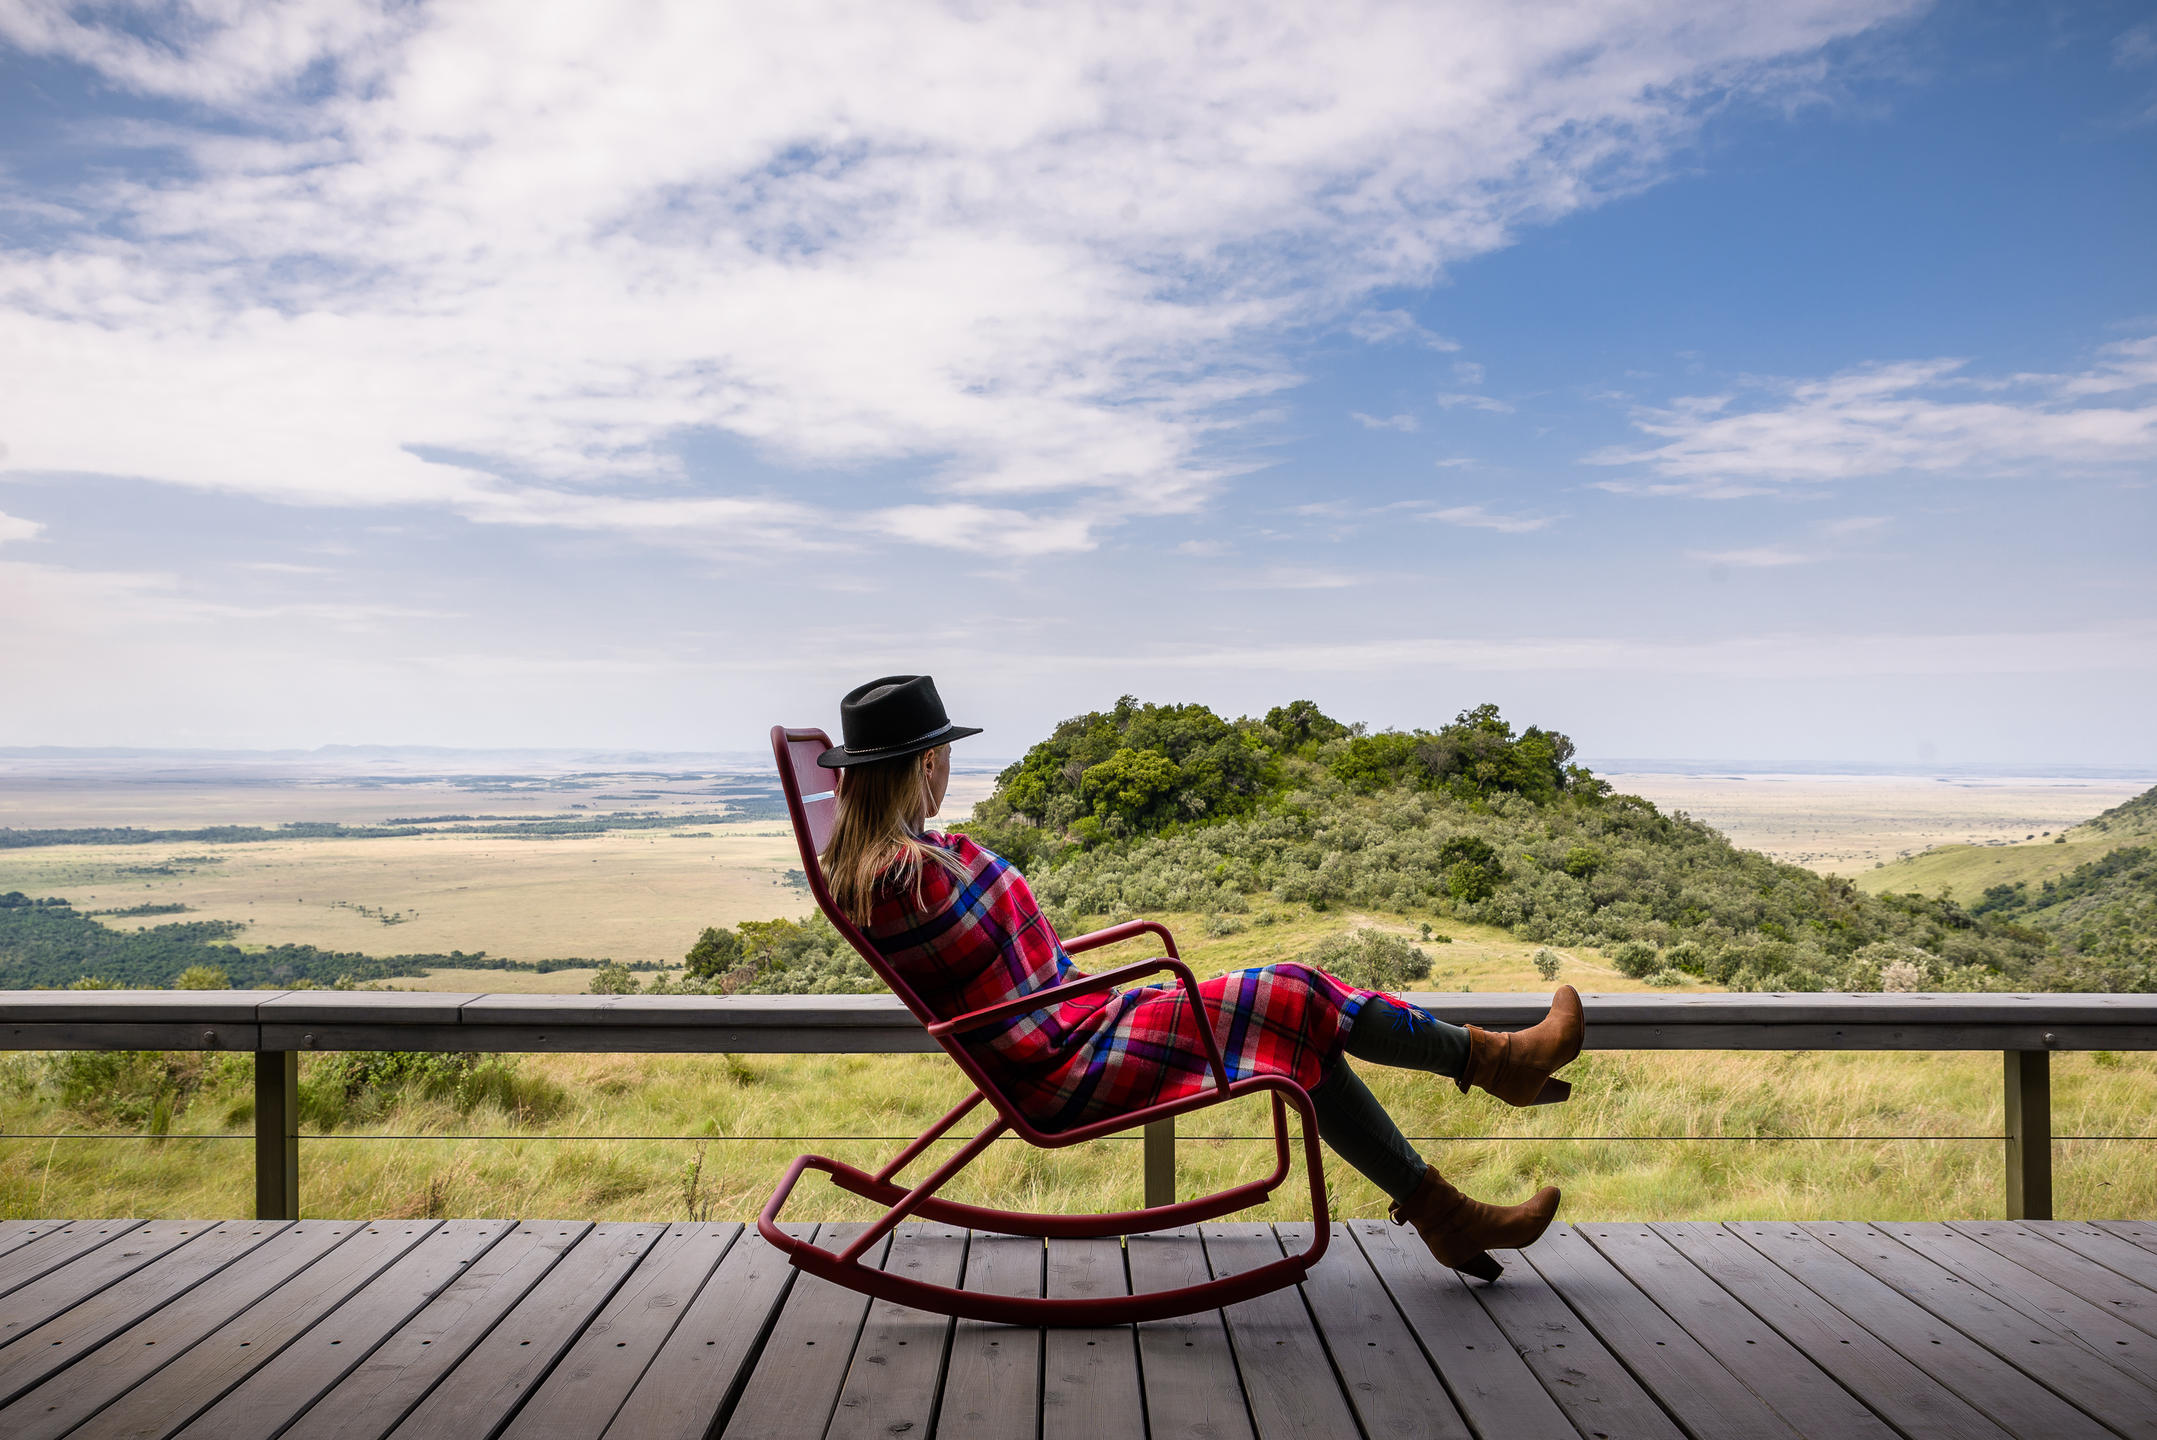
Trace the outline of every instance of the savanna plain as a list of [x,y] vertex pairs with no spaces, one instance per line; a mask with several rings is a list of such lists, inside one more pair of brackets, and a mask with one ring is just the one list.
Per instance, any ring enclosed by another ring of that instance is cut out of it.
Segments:
[[[189,829],[441,818],[429,833],[0,848],[0,892],[62,897],[116,930],[206,919],[233,922],[241,950],[296,944],[378,956],[464,952],[553,968],[479,969],[444,964],[375,984],[433,991],[587,990],[612,961],[645,986],[671,982],[703,928],[807,914],[790,833],[769,812],[713,798],[710,773],[494,763],[486,775],[360,761],[233,768],[130,760],[90,763],[0,760],[0,827]],[[807,1148],[863,1163],[897,1147],[965,1093],[958,1071],[940,1056],[500,1056],[461,1066],[418,1057],[303,1056],[303,1211],[322,1216],[554,1215],[633,1219],[745,1217],[758,1210],[786,1159]],[[1365,1068],[1373,1089],[1446,1173],[1474,1193],[1509,1200],[1546,1181],[1565,1186],[1568,1218],[1976,1218],[1999,1213],[2003,1113],[1999,1057],[1983,1054],[1589,1052],[1572,1068],[1573,1103],[1518,1112],[1437,1079]],[[2146,789],[2147,780],[1666,773],[1608,773],[1614,787],[1708,821],[1739,845],[1858,883],[1972,900],[2003,879],[2039,882],[2101,852],[2075,826]],[[251,1071],[244,1055],[7,1054],[0,1066],[0,1215],[243,1215],[251,1207]],[[1418,991],[1643,990],[1601,948],[1537,943],[1430,908],[1358,909],[1259,900],[1248,914],[1160,913],[1200,975],[1302,956],[1359,928],[1397,935],[1431,960]],[[2063,1217],[2157,1214],[2157,1058],[2101,1053],[2054,1057],[2054,1125],[2057,1141],[2056,1210]],[[1029,1209],[1122,1209],[1139,1203],[1136,1135],[1051,1154],[1005,1142],[967,1173],[954,1196]],[[1267,1160],[1264,1111],[1229,1107],[1188,1119],[1180,1128],[1179,1187],[1187,1195],[1247,1176]],[[536,837],[478,833],[465,818],[633,812],[645,827]],[[1342,1163],[1327,1174],[1337,1214],[1379,1214],[1384,1198]],[[827,1191],[803,1191],[794,1206],[802,1218],[861,1218],[867,1211]],[[991,789],[991,769],[959,774],[945,816],[958,819]],[[1308,1205],[1292,1182],[1266,1214],[1299,1219]],[[1706,980],[1662,972],[1660,986],[1712,990]]]

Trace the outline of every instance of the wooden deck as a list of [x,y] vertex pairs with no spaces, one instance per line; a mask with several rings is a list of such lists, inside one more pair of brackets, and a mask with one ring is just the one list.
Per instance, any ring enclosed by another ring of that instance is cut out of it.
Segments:
[[[111,1221],[0,1222],[0,1434],[16,1440],[58,1436],[273,1440],[757,1437],[1115,1440],[1119,1437],[1481,1437],[1485,1440],[1857,1437],[2157,1437],[2157,1225],[2136,1222],[1776,1223],[1599,1223],[1557,1227],[1488,1289],[1437,1268],[1410,1233],[1372,1220],[1342,1223],[1306,1286],[1198,1317],[1109,1330],[1033,1332],[943,1319],[867,1300],[794,1273],[742,1225],[471,1221]],[[1256,1265],[1303,1241],[1295,1225],[1229,1224],[1129,1241],[1036,1242],[909,1226],[884,1247],[881,1264],[1001,1294],[1087,1294],[1171,1285]]]

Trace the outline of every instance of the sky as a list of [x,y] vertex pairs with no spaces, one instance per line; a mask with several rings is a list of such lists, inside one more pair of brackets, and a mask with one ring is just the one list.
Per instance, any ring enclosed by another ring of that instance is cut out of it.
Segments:
[[2157,25],[2143,5],[1661,0],[1534,4],[622,4],[0,0],[0,744],[275,747],[353,744],[751,749],[771,723],[835,725],[837,696],[872,676],[929,671],[983,753],[1015,756],[1061,718],[1131,695],[1253,714],[1300,696],[1371,726],[1434,726],[1485,700],[1603,755],[1911,764],[2157,765]]

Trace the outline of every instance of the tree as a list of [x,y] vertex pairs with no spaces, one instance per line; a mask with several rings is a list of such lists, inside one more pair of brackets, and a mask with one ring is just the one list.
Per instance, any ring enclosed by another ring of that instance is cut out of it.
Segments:
[[174,982],[175,988],[186,990],[220,990],[232,988],[227,971],[213,965],[197,964],[185,968]]
[[1347,738],[1351,733],[1350,727],[1324,714],[1313,701],[1299,699],[1284,706],[1274,707],[1264,716],[1264,724],[1279,736],[1283,748],[1290,751],[1304,751],[1331,741]]
[[688,979],[710,980],[726,973],[742,962],[743,948],[741,937],[731,929],[719,927],[706,927],[685,956]]
[[1134,750],[1127,747],[1084,771],[1079,792],[1096,817],[1104,821],[1116,818],[1135,832],[1162,807],[1162,802],[1176,790],[1180,775],[1176,762],[1154,749]]
[[610,961],[600,967],[590,982],[589,993],[597,995],[618,995],[635,993],[639,988],[636,979],[625,965]]

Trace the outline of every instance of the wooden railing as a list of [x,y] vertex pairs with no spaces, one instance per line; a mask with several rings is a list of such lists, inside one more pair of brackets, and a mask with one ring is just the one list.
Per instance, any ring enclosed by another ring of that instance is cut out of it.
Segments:
[[[920,1025],[889,995],[684,997],[305,991],[0,991],[0,1050],[225,1050],[255,1055],[255,1152],[258,1217],[299,1217],[298,1055],[306,1051],[389,1050],[467,1052],[705,1053],[905,1053],[937,1049]],[[1585,997],[1588,1047],[1603,1050],[1871,1050],[1998,1051],[2004,1056],[2005,1116],[2003,1142],[2006,1218],[2052,1218],[2049,1056],[2053,1051],[2157,1050],[2157,995],[1781,994],[1592,995]],[[1503,1030],[1532,1024],[1549,1004],[1543,995],[1419,994],[1409,997],[1449,1020]],[[1172,1122],[1146,1127],[1145,1203],[1165,1203],[1174,1189],[1175,1134]]]

